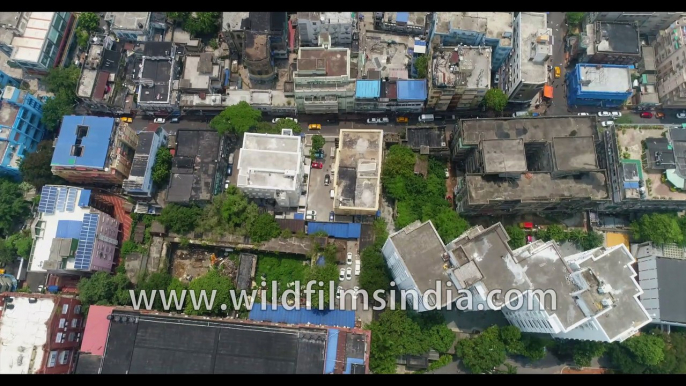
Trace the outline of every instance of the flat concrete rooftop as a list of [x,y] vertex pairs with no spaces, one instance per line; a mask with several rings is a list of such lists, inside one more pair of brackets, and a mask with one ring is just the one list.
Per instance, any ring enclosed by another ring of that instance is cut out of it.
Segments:
[[500,173],[527,172],[527,167],[526,158],[524,150],[524,141],[521,139],[488,140],[481,142],[481,146],[484,168],[484,172],[489,174]]
[[545,141],[549,142],[556,137],[593,137],[596,131],[595,118],[588,116],[576,116],[574,117],[553,117],[519,118],[471,119],[460,121],[461,132],[460,136],[463,145],[470,146],[477,146],[481,140],[496,139],[511,139],[522,138],[525,142],[534,141]]
[[[543,61],[538,62],[530,60],[531,44],[536,43],[538,51],[547,51],[552,57],[552,45],[540,43],[536,42],[538,30],[547,29],[547,15],[544,13],[521,12],[521,42],[520,67],[523,81],[529,83],[545,83],[548,77],[547,64]],[[565,44],[561,42],[554,42],[554,44]],[[548,34],[552,35],[552,29],[550,29]]]
[[[629,68],[622,68],[602,66],[601,69],[594,65],[580,65],[579,68],[581,80],[581,92],[606,92],[625,93],[632,89],[632,81]],[[591,81],[586,86],[582,81]]]
[[219,65],[212,63],[212,54],[208,53],[204,53],[200,55],[189,55],[185,57],[183,77],[180,83],[185,82],[189,82],[189,88],[196,89],[208,89],[211,81],[211,77],[219,78]]
[[[366,33],[367,48],[366,53],[370,56],[365,62],[365,70],[364,74],[371,70],[379,71],[381,78],[390,77],[397,77],[403,79],[408,79],[406,65],[408,49],[414,49],[414,37],[409,35],[405,36],[396,34],[391,34],[369,29]],[[396,74],[405,72],[401,77]],[[390,59],[390,64],[387,60]]]
[[466,180],[470,204],[487,204],[492,200],[507,201],[511,200],[551,202],[566,198],[590,198],[595,200],[608,199],[606,174],[603,170],[598,172],[589,172],[581,176],[571,177],[555,178],[549,173],[529,173],[516,181],[507,180],[494,176],[467,175]]
[[[512,46],[511,36],[513,19],[513,14],[510,12],[437,12],[433,15],[436,19],[436,25],[435,32],[441,34],[449,34],[451,29],[467,31],[474,31],[484,34],[490,38],[499,38],[501,46]],[[503,36],[506,32],[510,32],[509,38]]]
[[448,291],[452,292],[451,299],[456,300],[458,296],[454,287],[448,287],[447,283],[451,281],[443,267],[445,263],[442,256],[447,252],[441,239],[431,222],[428,221],[422,224],[412,224],[390,236],[391,240],[417,287],[422,294],[429,290],[437,290],[437,282],[441,282],[441,306],[446,306],[448,298]]
[[[432,83],[435,85],[441,85],[445,84],[449,87],[461,87],[482,89],[490,87],[491,73],[491,67],[492,47],[475,47],[463,46],[461,47],[445,47],[440,50],[440,56],[434,58],[430,64],[432,73]],[[452,66],[458,66],[458,72],[450,71]]]
[[384,21],[386,22],[390,21],[392,23],[398,24],[397,17],[398,13],[404,13],[409,15],[405,24],[409,25],[413,25],[417,26],[424,27],[426,23],[426,12],[384,12]]
[[301,150],[301,137],[269,134],[248,133],[244,134],[244,143],[241,149],[238,166],[237,187],[268,188],[287,190],[294,190],[297,186],[296,177],[303,166],[303,158]]
[[554,157],[557,171],[590,171],[599,169],[595,149],[595,141],[593,137],[557,137],[552,140],[553,145]]
[[[327,49],[316,47],[312,48],[304,47],[299,49],[297,67],[298,71],[315,71],[317,70],[324,71],[325,75],[318,76],[342,76],[349,75],[350,50],[341,48],[331,48]],[[296,75],[308,77],[317,75],[296,74]]]
[[379,204],[380,184],[380,177],[382,164],[383,144],[383,130],[357,130],[341,129],[339,147],[336,162],[336,197],[333,208],[359,208],[363,210],[376,210]]
[[[23,12],[0,12],[0,25],[18,27],[18,23],[21,16]],[[10,28],[0,26],[0,42],[5,44],[10,45],[14,36],[14,34]]]
[[[603,36],[596,47],[598,52],[609,52],[638,55],[641,55],[641,43],[639,37],[639,32],[638,28],[630,23],[616,23],[600,22],[600,30]],[[598,34],[597,30],[595,33]]]
[[241,30],[244,28],[244,23],[249,17],[249,12],[222,12],[222,30],[232,31]]
[[[148,21],[150,17],[150,12],[109,12],[106,16],[113,16],[112,25],[112,29],[137,30],[141,30],[147,26]],[[143,28],[139,27],[139,23],[143,25]]]

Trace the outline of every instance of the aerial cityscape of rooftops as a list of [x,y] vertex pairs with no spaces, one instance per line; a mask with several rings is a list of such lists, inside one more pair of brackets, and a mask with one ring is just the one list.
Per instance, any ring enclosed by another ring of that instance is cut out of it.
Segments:
[[686,362],[686,12],[0,12],[0,356],[0,374],[685,374]]

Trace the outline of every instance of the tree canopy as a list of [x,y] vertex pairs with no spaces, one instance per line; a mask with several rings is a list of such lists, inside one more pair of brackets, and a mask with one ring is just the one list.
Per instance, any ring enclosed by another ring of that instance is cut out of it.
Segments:
[[94,32],[98,30],[100,25],[100,20],[99,16],[95,13],[91,12],[81,12],[78,18],[78,30],[82,30],[90,33]]
[[566,15],[567,20],[568,24],[572,25],[576,25],[580,24],[586,14],[583,12],[567,12]]
[[73,114],[76,101],[76,89],[80,73],[80,68],[76,66],[70,66],[68,67],[57,67],[50,69],[44,80],[48,91],[54,93],[54,97],[47,100],[43,107],[43,112],[42,121],[45,125],[47,129],[52,130],[56,129],[61,121],[63,116]]
[[390,286],[391,276],[381,250],[388,236],[387,227],[386,223],[381,217],[374,221],[373,227],[374,233],[374,244],[365,248],[361,253],[360,257],[361,271],[359,279],[360,287],[367,291],[370,301],[372,301],[374,292],[380,290],[384,291],[388,290]]
[[526,234],[523,229],[518,226],[507,226],[506,231],[510,239],[508,243],[513,250],[521,247],[526,245]]
[[113,275],[104,271],[98,271],[89,278],[83,278],[78,282],[79,298],[85,306],[96,305],[129,305],[131,301],[129,290],[134,288],[124,273],[120,273]]
[[[189,291],[195,291],[195,296],[200,307],[196,308],[192,301],[187,301],[186,306],[185,313],[189,315],[202,315],[225,316],[229,311],[233,310],[232,304],[231,291],[235,290],[235,286],[230,278],[222,275],[217,269],[212,269],[206,274],[196,278],[191,281],[188,287]],[[205,303],[201,300],[200,295],[204,292],[207,297],[208,303],[211,299],[212,291],[216,291],[214,301],[211,305],[212,307],[208,310]],[[222,304],[227,307],[222,309]]]
[[18,184],[2,177],[0,180],[0,235],[7,235],[11,233],[16,224],[20,224],[28,213],[29,205],[24,199],[23,191]]
[[246,101],[242,101],[237,104],[228,107],[210,121],[210,126],[222,135],[226,133],[240,135],[254,128],[261,120],[261,113],[259,110],[252,108]]
[[170,150],[163,146],[157,150],[156,155],[155,161],[152,170],[152,177],[153,183],[157,186],[162,186],[169,181],[169,177],[171,173],[172,163],[172,156]]
[[506,347],[500,336],[500,329],[496,326],[492,326],[487,329],[477,336],[473,338],[459,340],[456,345],[455,350],[456,354],[469,369],[473,373],[481,374],[490,372],[504,363],[506,358]]
[[651,241],[656,244],[661,245],[669,243],[684,244],[684,233],[679,225],[679,221],[676,215],[659,213],[652,213],[650,214],[644,214],[638,221],[634,221],[631,225],[634,238],[640,241]]
[[221,16],[221,13],[217,12],[167,12],[167,17],[180,24],[184,30],[194,35],[206,35],[216,33],[219,28]]
[[417,78],[419,79],[423,79],[427,78],[428,69],[429,61],[429,56],[427,55],[421,55],[416,60],[415,59],[414,66],[417,71]]
[[501,89],[497,88],[490,88],[484,96],[484,103],[487,108],[497,112],[502,112],[506,106],[508,101],[508,97]]
[[23,158],[19,166],[19,170],[22,176],[23,181],[28,183],[35,187],[38,193],[44,185],[55,184],[59,184],[63,183],[63,179],[53,174],[51,168],[51,163],[54,150],[51,141],[43,141],[39,143],[35,152],[29,153]]
[[202,212],[202,210],[196,206],[184,206],[176,204],[168,204],[162,211],[159,218],[160,223],[166,227],[171,231],[180,234],[184,234],[195,229],[198,221]]
[[[305,283],[306,284],[312,281],[316,281],[318,283],[311,287],[315,292],[311,299],[311,308],[320,308],[319,296],[319,292],[323,294],[323,303],[320,307],[323,309],[329,308],[330,294],[330,283],[334,282],[334,287],[335,289],[338,282],[338,267],[334,264],[328,263],[322,266],[313,265],[307,273]],[[320,282],[324,283],[320,287],[319,282]]]
[[275,129],[279,134],[282,129],[290,129],[292,130],[294,134],[299,134],[302,132],[302,128],[294,120],[288,119],[279,119],[274,126]]
[[322,149],[325,143],[325,139],[321,135],[317,134],[312,136],[312,149],[316,151]]

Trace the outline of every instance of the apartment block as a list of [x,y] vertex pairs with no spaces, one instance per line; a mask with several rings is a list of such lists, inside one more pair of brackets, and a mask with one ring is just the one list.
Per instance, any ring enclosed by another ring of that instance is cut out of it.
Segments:
[[433,51],[428,70],[428,81],[429,87],[427,108],[436,111],[450,111],[464,109],[476,109],[491,86],[491,63],[492,47],[481,47],[459,46],[457,47],[440,47]]
[[584,63],[626,65],[633,65],[641,61],[641,42],[639,34],[639,29],[635,24],[627,23],[616,23],[597,21],[598,22],[586,24],[585,29],[581,34],[579,48],[579,62]]
[[152,197],[153,190],[152,171],[156,158],[157,152],[161,146],[166,146],[168,139],[168,134],[161,126],[154,132],[146,131],[138,134],[138,145],[136,149],[130,173],[128,179],[124,181],[122,186],[127,195],[139,198],[148,198]]
[[19,166],[23,158],[36,150],[38,144],[44,137],[46,129],[41,121],[43,113],[43,101],[36,98],[28,92],[15,87],[7,85],[0,94],[0,174],[15,179],[20,178]]
[[624,65],[607,65],[577,64],[575,70],[567,72],[566,76],[567,86],[567,102],[569,106],[591,106],[601,108],[618,108],[625,104],[633,94],[632,79],[630,66]]
[[372,113],[373,112],[418,113],[423,111],[427,96],[427,84],[425,79],[397,80],[376,80],[366,79],[366,80],[356,80],[355,101],[355,111]]
[[[293,75],[294,83],[295,100],[298,112],[309,114],[332,114],[353,112],[355,104],[355,78],[351,76],[351,64],[350,49],[344,48],[333,48],[329,43],[325,43],[320,47],[301,47],[298,53],[297,68]],[[320,39],[328,39],[325,33]]]
[[322,33],[327,34],[330,38],[332,47],[344,47],[349,46],[352,42],[352,36],[356,25],[356,21],[351,12],[297,12],[297,22],[300,47],[317,47],[319,44],[319,37]]
[[654,36],[658,34],[669,27],[683,16],[683,12],[589,12],[586,16],[586,23],[594,23],[597,21],[611,22],[628,23],[635,24],[639,29],[642,35]]
[[684,68],[686,51],[686,18],[682,18],[676,22],[674,28],[666,30],[660,32],[656,39],[654,46],[657,71],[657,91],[663,108],[686,109],[686,69]]

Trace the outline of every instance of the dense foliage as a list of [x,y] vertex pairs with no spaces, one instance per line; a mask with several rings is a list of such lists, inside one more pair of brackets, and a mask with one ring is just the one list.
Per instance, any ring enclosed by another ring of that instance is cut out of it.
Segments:
[[4,178],[0,178],[0,235],[5,236],[10,235],[17,224],[21,224],[28,213],[29,207],[28,202],[24,200],[24,193],[19,184]]
[[379,290],[386,291],[390,286],[391,276],[388,270],[387,265],[383,256],[381,250],[388,236],[386,228],[386,222],[380,218],[375,220],[374,225],[374,244],[364,249],[361,253],[360,257],[361,271],[359,279],[360,287],[366,290],[371,299],[374,293]]
[[44,185],[55,184],[61,184],[65,181],[59,177],[52,174],[51,163],[54,150],[51,141],[43,141],[38,144],[36,151],[25,155],[19,166],[19,170],[22,176],[23,181],[28,183],[35,187],[38,192]]
[[84,306],[97,305],[129,305],[131,301],[129,290],[134,288],[125,274],[121,273],[114,275],[100,270],[89,278],[83,278],[78,282],[79,297]]
[[210,127],[214,128],[220,134],[228,133],[229,134],[240,135],[252,129],[254,129],[261,120],[261,113],[259,110],[252,108],[246,101],[242,101],[237,104],[228,107],[210,121]]
[[586,14],[583,12],[567,12],[566,15],[567,23],[570,25],[576,25],[580,24]]
[[484,103],[487,108],[494,111],[498,112],[502,112],[506,106],[508,101],[508,97],[501,89],[497,88],[490,88],[484,96]]
[[221,13],[217,12],[167,12],[167,17],[180,24],[183,29],[193,35],[209,35],[218,32],[221,21]]
[[518,226],[507,226],[506,231],[510,239],[508,243],[510,247],[514,250],[526,245],[526,234],[523,229]]
[[54,97],[47,100],[43,107],[43,112],[42,121],[45,125],[47,129],[52,130],[57,129],[64,115],[72,115],[77,101],[76,90],[81,69],[77,66],[70,66],[68,67],[56,67],[51,69],[43,80],[46,86],[48,91],[53,93]]
[[581,229],[573,229],[568,231],[557,224],[552,224],[544,229],[538,230],[534,233],[536,237],[545,241],[553,240],[559,243],[562,243],[568,241],[573,243],[583,250],[588,250],[599,247],[603,245],[604,239],[600,233],[593,231],[587,232]]
[[651,241],[656,244],[661,245],[671,243],[683,245],[685,240],[686,228],[686,218],[678,216],[674,214],[656,213],[645,214],[631,224],[633,236],[636,240],[641,242],[646,241]]
[[[297,257],[271,254],[261,254],[258,260],[257,265],[255,280],[261,288],[261,281],[266,282],[266,286],[267,294],[271,297],[272,283],[276,283],[277,287],[276,291],[279,296],[288,288],[288,284],[296,281],[303,282],[308,274],[308,267],[303,264],[303,259]],[[268,302],[272,299],[266,299]]]
[[152,177],[153,183],[157,186],[162,186],[168,182],[171,173],[172,163],[172,156],[170,150],[163,146],[157,150],[156,155],[155,162],[152,169]]
[[414,66],[417,71],[417,78],[419,79],[423,79],[427,78],[429,61],[429,56],[427,55],[421,55],[415,60],[414,65]]
[[85,49],[88,46],[90,34],[99,30],[100,22],[100,18],[96,13],[90,12],[83,12],[78,16],[76,32],[77,42],[80,47]]
[[202,213],[201,209],[195,206],[185,206],[174,204],[168,204],[162,211],[159,217],[159,222],[165,226],[170,231],[180,234],[184,234],[195,229]]
[[[217,269],[211,269],[207,274],[193,279],[190,283],[188,287],[189,292],[193,290],[197,304],[193,304],[192,297],[186,303],[185,313],[189,315],[201,315],[226,316],[228,312],[233,310],[232,306],[231,291],[235,290],[234,284],[230,278],[220,274]],[[205,303],[201,297],[204,292],[208,303]],[[213,306],[209,309],[205,306],[209,304]],[[215,298],[211,302],[213,293]],[[222,310],[222,305],[227,306]]]

